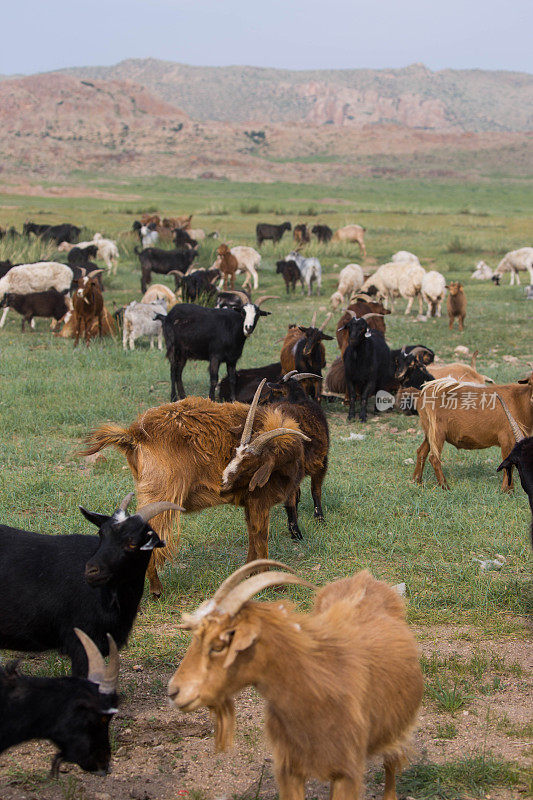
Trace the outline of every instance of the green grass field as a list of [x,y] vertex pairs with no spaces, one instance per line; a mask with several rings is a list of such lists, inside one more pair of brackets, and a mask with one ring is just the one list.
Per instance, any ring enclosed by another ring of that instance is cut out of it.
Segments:
[[[533,363],[532,304],[525,301],[522,288],[468,280],[481,257],[493,267],[505,252],[531,243],[531,183],[524,181],[469,185],[368,181],[342,187],[238,184],[163,180],[116,182],[77,176],[75,185],[115,193],[117,199],[2,196],[0,225],[21,227],[24,221],[72,221],[119,240],[121,253],[117,277],[105,277],[107,307],[140,298],[140,275],[130,228],[133,220],[147,209],[167,215],[194,211],[193,226],[220,232],[221,241],[253,245],[257,221],[325,222],[333,228],[351,221],[365,225],[368,259],[361,261],[357,246],[310,246],[309,252],[320,256],[325,273],[322,297],[287,296],[274,262],[293,246],[287,234],[279,246],[264,245],[259,292],[280,295],[245,346],[240,368],[276,361],[288,323],[307,324],[315,309],[323,319],[336,286],[336,270],[352,260],[368,268],[385,262],[398,249],[414,251],[424,265],[464,282],[468,300],[465,332],[448,331],[446,316],[423,323],[403,315],[405,300],[397,301],[397,313],[387,318],[387,337],[391,346],[423,342],[449,361],[458,343],[479,351],[478,368],[500,383],[527,376]],[[531,610],[529,507],[519,484],[512,495],[500,493],[499,450],[457,451],[446,445],[442,462],[452,491],[439,490],[428,462],[422,488],[410,482],[420,436],[416,417],[388,414],[348,425],[346,409],[339,402],[326,405],[331,431],[330,465],[324,488],[325,526],[314,523],[308,479],[303,486],[300,519],[305,541],[293,543],[287,534],[284,510],[276,507],[271,516],[270,555],[294,566],[319,585],[365,567],[381,579],[408,584],[409,616],[421,639],[435,642],[436,631],[445,630],[445,642],[480,638],[499,647],[526,638],[525,618]],[[47,321],[37,320],[37,332],[20,334],[20,318],[12,311],[0,335],[0,420],[1,452],[0,493],[4,524],[52,533],[91,533],[76,506],[109,513],[134,483],[122,455],[106,450],[106,462],[89,468],[76,454],[87,431],[105,420],[128,424],[146,408],[168,401],[170,392],[168,361],[141,339],[135,352],[123,353],[121,341],[93,342],[89,349],[52,336]],[[124,660],[156,671],[165,682],[188,642],[178,631],[168,636],[168,624],[177,622],[177,611],[192,608],[216,588],[221,579],[245,560],[247,541],[242,509],[222,507],[182,518],[179,558],[163,572],[164,598],[155,602],[146,596]],[[469,673],[468,681],[449,663],[435,677],[428,669],[428,705],[445,719],[482,697],[483,679]],[[187,364],[184,384],[189,394],[208,394],[207,364]],[[53,249],[0,244],[0,257],[21,260],[54,255]],[[507,559],[501,571],[481,571],[474,558],[492,558],[498,553]],[[33,661],[34,670],[63,672],[65,665],[49,655]],[[417,797],[478,797],[462,784],[458,794],[419,794],[412,788],[404,791]],[[200,266],[210,266],[217,242],[201,246]],[[337,356],[336,341],[326,343],[328,364]],[[490,797],[515,797],[493,789]],[[348,440],[351,432],[365,435],[362,440]],[[293,592],[306,605],[308,594]],[[488,694],[504,690],[491,684]]]

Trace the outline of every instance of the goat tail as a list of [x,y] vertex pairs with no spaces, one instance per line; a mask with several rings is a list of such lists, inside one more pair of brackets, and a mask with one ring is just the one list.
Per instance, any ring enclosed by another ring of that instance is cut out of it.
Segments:
[[80,452],[80,455],[92,455],[109,446],[114,446],[124,452],[133,451],[135,448],[135,440],[129,429],[111,424],[106,424],[92,431],[85,437],[84,442],[87,446],[84,450]]
[[474,369],[476,369],[476,361],[479,354],[479,352],[477,349],[473,354],[471,358],[471,367]]

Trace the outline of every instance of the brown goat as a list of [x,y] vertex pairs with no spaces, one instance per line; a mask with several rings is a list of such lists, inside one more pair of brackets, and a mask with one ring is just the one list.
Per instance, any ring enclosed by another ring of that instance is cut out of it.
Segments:
[[236,257],[232,254],[230,249],[227,244],[221,244],[217,250],[218,258],[216,262],[218,269],[222,272],[224,280],[224,288],[229,289],[234,289],[236,272],[239,267],[239,263]]
[[88,275],[79,279],[78,284],[79,288],[75,292],[73,296],[73,308],[76,319],[76,329],[74,347],[78,346],[80,335],[84,332],[86,346],[88,346],[92,335],[92,331],[96,320],[98,327],[98,334],[101,339],[103,334],[104,308],[103,298],[98,279],[98,273],[102,270],[95,270]]
[[[257,405],[266,379],[260,385],[250,406],[238,402],[221,404],[199,397],[188,397],[183,400],[147,410],[128,428],[105,424],[88,435],[86,455],[95,453],[108,446],[115,446],[125,455],[135,481],[139,506],[162,500],[175,502],[190,513],[222,504],[240,505],[244,507],[249,537],[248,561],[268,555],[269,517],[271,507],[284,502],[296,492],[305,474],[302,439],[308,441],[293,417],[279,410]],[[166,542],[166,548],[156,550],[148,569],[151,593],[159,595],[162,591],[155,566],[176,553],[179,540],[172,528],[173,511],[156,518],[153,526]]]
[[449,291],[447,298],[447,311],[449,319],[449,329],[452,330],[455,319],[457,319],[460,332],[464,330],[464,321],[466,314],[466,309],[467,301],[461,282],[451,282],[446,287]]
[[362,796],[366,761],[369,756],[382,754],[385,770],[385,800],[396,800],[396,774],[405,762],[423,690],[423,681],[414,638],[406,623],[404,603],[393,587],[374,579],[367,570],[327,585],[318,592],[311,614],[297,613],[290,602],[260,603],[251,601],[252,596],[269,586],[293,583],[310,584],[295,575],[279,571],[260,574],[243,581],[251,569],[266,566],[289,568],[275,562],[258,562],[236,572],[219,587],[213,598],[203,603],[193,614],[184,614],[182,627],[193,631],[193,640],[168,686],[168,696],[184,713],[205,706],[214,711],[216,724],[215,741],[217,751],[225,749],[232,743],[235,719],[233,697],[246,686],[254,686],[266,700],[266,728],[273,748],[274,766],[280,800],[303,800],[306,779],[313,777],[330,783],[330,797],[336,800],[357,800]]
[[[65,316],[63,326],[57,335],[62,338],[74,338],[78,325],[78,319],[74,310]],[[113,317],[104,305],[102,317],[102,337],[109,336],[114,338],[117,331],[116,323]],[[94,318],[90,327],[90,336],[95,338],[98,334],[98,319]]]
[[[514,434],[507,423],[504,411],[497,401],[498,395],[504,400],[524,434],[530,435],[533,428],[533,372],[528,379],[513,384],[497,385],[490,387],[476,385],[445,378],[427,383],[418,396],[417,409],[425,437],[417,452],[417,461],[413,476],[414,481],[421,483],[425,462],[428,455],[439,484],[444,489],[450,488],[442,471],[441,454],[444,443],[448,442],[458,449],[483,449],[494,446],[501,447],[502,460],[506,458],[515,444]],[[513,487],[512,469],[504,473],[502,489],[507,490]]]
[[[336,336],[339,348],[343,355],[348,343],[348,329],[345,327],[351,318],[349,311],[353,311],[359,318],[368,313],[383,315],[391,314],[390,310],[385,308],[382,303],[364,299],[354,298],[339,320],[336,327]],[[386,334],[386,325],[385,321],[381,316],[368,318],[368,327]]]
[[357,243],[359,246],[363,255],[366,256],[366,249],[364,239],[365,228],[356,224],[351,224],[338,229],[333,235],[332,240],[334,242],[348,242]]
[[322,385],[321,371],[326,366],[326,358],[323,340],[332,340],[333,336],[325,335],[324,330],[332,315],[328,313],[320,328],[316,328],[316,320],[317,312],[315,311],[309,327],[290,325],[282,345],[280,360],[283,374],[296,371],[300,373],[307,372],[311,373],[316,377],[304,380],[303,385],[309,396],[317,400],[321,397]]

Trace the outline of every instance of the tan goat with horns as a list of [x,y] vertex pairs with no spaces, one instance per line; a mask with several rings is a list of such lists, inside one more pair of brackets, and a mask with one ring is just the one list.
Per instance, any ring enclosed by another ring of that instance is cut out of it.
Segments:
[[[405,761],[410,735],[422,695],[423,681],[414,638],[405,621],[404,603],[393,588],[373,578],[367,570],[327,585],[319,591],[311,614],[299,614],[287,601],[272,603],[250,602],[252,597],[266,587],[292,583],[316,588],[279,562],[262,560],[241,567],[222,584],[213,597],[191,614],[184,614],[182,627],[193,631],[193,639],[184,658],[168,685],[169,698],[185,713],[207,705],[214,713],[216,749],[221,751],[232,743],[234,728],[233,696],[246,686],[254,685],[266,700],[266,726],[272,745],[280,800],[304,800],[304,781],[310,777],[331,782],[331,800],[357,800],[361,795],[367,757],[382,753],[385,769],[385,800],[396,800],[395,775]],[[245,579],[252,570],[267,566],[282,568],[293,574],[274,570]]]
[[[310,440],[300,429],[297,421],[284,411],[258,405],[265,378],[258,388],[250,406],[238,402],[221,404],[199,397],[193,397],[147,410],[128,428],[106,424],[89,434],[85,454],[93,454],[112,444],[125,454],[136,484],[137,499],[139,507],[162,500],[176,502],[188,513],[223,504],[239,505],[244,507],[249,537],[248,561],[268,556],[269,516],[271,507],[287,500],[297,491],[305,473],[305,460],[302,442]],[[165,548],[155,550],[148,568],[151,594],[160,595],[162,590],[155,567],[176,553],[179,537],[175,537],[172,526],[173,511],[168,511],[155,518],[153,528],[166,542]]]

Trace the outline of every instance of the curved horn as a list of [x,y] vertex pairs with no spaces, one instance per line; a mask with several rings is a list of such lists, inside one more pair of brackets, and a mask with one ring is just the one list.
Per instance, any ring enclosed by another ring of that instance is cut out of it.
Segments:
[[240,446],[246,445],[250,442],[255,415],[259,401],[261,393],[267,380],[266,378],[263,378],[256,391],[248,412],[242,434],[240,444]]
[[505,401],[497,394],[497,397],[509,421],[516,443],[521,441],[526,438],[523,434],[518,424],[511,414],[509,409]]
[[371,317],[383,317],[384,315],[379,313],[373,312],[368,312],[370,313],[364,314],[362,318],[366,320],[370,318]]
[[140,518],[146,523],[147,523],[154,517],[168,510],[186,511],[184,508],[174,503],[165,501],[158,501],[146,505],[137,511],[135,515]]
[[82,267],[79,267],[81,273],[81,277],[85,277],[87,273],[87,269]]
[[402,346],[401,350],[401,354],[404,355],[406,354],[406,345],[405,345],[403,346]]
[[295,574],[289,574],[282,572],[272,571],[255,575],[237,586],[218,604],[218,611],[233,616],[240,610],[245,603],[251,599],[254,595],[268,587],[286,584],[297,584],[306,586],[313,589],[317,589],[313,584]]
[[316,324],[317,311],[315,310],[313,314],[312,320],[310,326],[312,328],[313,328],[317,325]]
[[186,275],[182,272],[178,270],[170,270],[168,274],[173,274],[177,275],[182,278]]
[[348,313],[353,318],[358,319],[357,315],[353,310],[349,309],[347,309],[346,313]]
[[88,275],[88,277],[94,276],[104,272],[104,270],[102,269],[92,270]]
[[119,666],[119,656],[116,644],[112,636],[108,632],[107,635],[109,650],[109,662],[107,666],[102,655],[94,642],[85,632],[78,628],[74,628],[74,631],[80,640],[82,644],[86,654],[88,662],[88,672],[87,679],[92,682],[98,685],[100,692],[104,694],[111,694],[116,692],[118,682]]
[[319,375],[311,373],[306,372],[302,372],[292,376],[294,380],[300,381],[305,379],[312,378],[323,380],[323,377]]
[[263,302],[270,299],[279,299],[279,296],[274,296],[266,295],[264,296],[260,296],[255,302],[256,307],[260,307]]
[[320,327],[319,329],[322,333],[325,329],[325,328],[332,316],[332,312],[329,312],[326,316],[326,317],[323,323]]
[[[234,295],[240,298],[243,304],[249,303],[250,299],[246,293],[236,290],[225,290],[218,295],[230,294]],[[216,280],[219,278],[215,279]]]
[[295,570],[281,562],[269,559],[257,559],[242,566],[236,570],[227,578],[223,582],[216,591],[212,598],[213,601],[220,601],[234,588],[258,568],[265,566],[277,567],[284,569],[293,574],[296,574]]
[[292,370],[287,373],[282,377],[282,381],[285,382],[289,380],[292,377],[297,374],[298,370],[294,369],[296,370]]
[[248,451],[256,455],[260,455],[260,454],[268,442],[274,438],[285,435],[295,435],[299,436],[306,441],[311,441],[311,439],[304,434],[301,430],[282,427],[259,434],[247,447]]
[[123,499],[117,509],[126,512],[134,496],[134,492],[129,492]]

